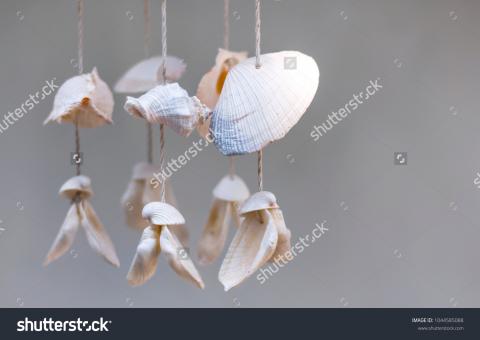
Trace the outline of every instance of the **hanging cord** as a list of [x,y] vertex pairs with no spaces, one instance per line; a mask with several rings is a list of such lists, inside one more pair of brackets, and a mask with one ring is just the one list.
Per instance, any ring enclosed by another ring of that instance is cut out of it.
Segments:
[[[258,70],[261,66],[260,55],[261,31],[260,0],[256,0],[255,5],[255,36],[256,46],[255,50],[256,54],[256,67]],[[257,172],[258,178],[258,183],[259,191],[263,191],[263,151],[262,149],[258,151],[258,174]]]
[[[77,8],[78,24],[77,28],[78,32],[78,73],[79,75],[83,73],[83,35],[84,28],[83,24],[84,10],[84,0],[77,0]],[[79,129],[78,118],[76,118],[74,123],[75,127],[75,152],[78,157],[80,157],[80,142]],[[78,159],[74,159],[76,163],[76,174],[77,176],[81,174],[81,164],[83,160],[78,161]]]
[[[144,0],[144,51],[146,59],[150,56],[151,34],[150,13],[150,0]],[[147,131],[147,157],[148,163],[153,164],[153,134],[152,125],[147,121],[146,125]]]
[[[166,83],[166,69],[167,47],[167,38],[166,15],[166,0],[162,0],[161,8],[162,18],[162,71],[162,81],[165,86]],[[163,171],[165,160],[165,143],[164,128],[164,124],[160,124],[160,169],[163,176]],[[165,177],[162,178],[161,195],[161,202],[165,202],[166,183],[166,179]]]
[[230,29],[230,23],[229,19],[230,11],[229,9],[230,5],[230,0],[224,0],[224,30],[223,43],[224,49],[228,50],[229,49]]

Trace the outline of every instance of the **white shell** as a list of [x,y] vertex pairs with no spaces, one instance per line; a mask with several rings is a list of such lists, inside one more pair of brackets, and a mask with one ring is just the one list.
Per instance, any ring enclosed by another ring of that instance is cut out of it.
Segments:
[[177,209],[171,205],[166,203],[160,202],[153,202],[146,204],[142,211],[142,215],[144,218],[149,220],[151,224],[160,226],[169,225],[173,226],[176,225],[185,224],[185,219]]
[[91,128],[100,126],[106,123],[111,123],[114,103],[112,94],[108,86],[99,76],[96,68],[94,68],[91,73],[84,74],[73,77],[67,80],[59,89],[55,97],[52,111],[45,121],[44,124],[54,121],[59,123],[63,123],[67,122],[72,123],[78,122],[79,127],[86,128]]
[[[313,58],[296,51],[285,51],[261,55],[261,66],[258,70],[255,66],[255,58],[250,58],[231,69],[224,84],[222,92],[213,113],[210,127],[217,147],[223,155],[240,155],[258,151],[268,144],[284,137],[288,132],[299,120],[311,103],[317,90],[319,79],[319,70]],[[296,67],[288,68],[293,65],[292,60],[296,60]]]
[[67,180],[62,186],[59,191],[60,195],[67,198],[71,200],[75,198],[76,194],[79,192],[82,198],[88,198],[92,196],[93,192],[91,188],[91,181],[89,177],[82,175],[78,175],[80,176],[75,176]]
[[213,191],[213,196],[218,199],[225,201],[234,202],[242,202],[246,200],[250,195],[249,190],[245,183],[239,176],[235,175],[225,175],[222,179],[216,186]]
[[203,119],[211,110],[204,105],[195,97],[189,97],[188,93],[176,83],[173,84],[159,85],[149,91],[145,94],[138,98],[128,97],[124,106],[125,110],[134,116],[142,117],[151,123],[160,123],[166,125],[182,136],[188,136],[196,126],[199,120]]
[[[162,65],[163,59],[161,56],[156,56],[141,61],[136,64],[125,73],[116,84],[114,88],[115,92],[120,93],[140,93],[148,91],[163,81],[162,72],[160,72],[160,79],[158,74]],[[167,82],[176,82],[181,78],[186,69],[186,65],[184,61],[174,56],[167,56],[166,63],[166,74]]]
[[262,210],[279,208],[274,194],[270,192],[265,191],[261,191],[254,194],[247,200],[242,205],[239,210],[240,215],[246,214],[250,212]]

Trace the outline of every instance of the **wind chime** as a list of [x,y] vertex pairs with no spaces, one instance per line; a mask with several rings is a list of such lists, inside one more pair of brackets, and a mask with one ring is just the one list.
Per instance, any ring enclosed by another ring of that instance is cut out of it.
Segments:
[[[204,288],[204,283],[190,258],[180,254],[183,247],[175,234],[170,231],[185,223],[184,216],[173,206],[165,202],[165,195],[166,189],[165,178],[162,178],[160,185],[160,201],[150,202],[143,207],[142,217],[150,223],[143,231],[136,253],[127,276],[129,283],[134,286],[143,284],[152,277],[156,270],[159,255],[162,251],[167,257],[169,264],[179,276],[193,283],[200,288]],[[186,137],[194,130],[200,120],[204,119],[210,110],[195,97],[189,97],[187,92],[176,83],[167,83],[167,49],[166,0],[162,0],[162,61],[160,71],[161,84],[151,89],[139,98],[127,97],[124,109],[132,115],[146,119],[150,124],[160,124],[160,172],[163,176],[163,171],[165,156],[165,147],[164,126],[169,127],[177,133]]]
[[[179,81],[186,69],[186,65],[180,58],[173,56],[150,56],[151,35],[150,0],[144,0],[144,47],[145,59],[137,63],[124,74],[116,84],[114,88],[115,92],[133,94],[146,92],[163,82],[163,77],[167,83]],[[153,158],[153,132],[152,125],[148,120],[146,124],[147,136],[147,161],[138,163],[133,168],[132,178],[128,185],[126,190],[122,197],[121,202],[127,225],[135,229],[142,230],[148,226],[148,221],[142,217],[142,209],[147,203],[161,200],[161,190],[158,181],[154,181],[154,173],[160,173],[158,166],[154,165]],[[185,248],[188,242],[188,232],[184,224],[176,226],[173,231]],[[174,206],[178,206],[169,180],[166,180],[165,201]],[[165,62],[165,75],[162,66]]]
[[[247,199],[250,195],[249,189],[245,183],[239,176],[235,174],[234,156],[229,156],[230,169],[229,174],[223,177],[213,190],[214,199],[198,245],[198,253],[199,263],[204,265],[212,263],[220,255],[224,248],[230,224],[233,220],[237,227],[240,226],[240,218],[238,214],[238,208],[241,203]],[[215,107],[222,91],[224,83],[229,71],[236,65],[247,58],[247,52],[234,52],[229,50],[229,37],[230,33],[229,16],[229,0],[224,0],[224,31],[223,48],[219,49],[214,66],[208,73],[203,76],[198,86],[197,95],[201,102],[211,108]],[[205,137],[210,133],[210,126],[211,116],[196,128],[200,134]]]
[[219,279],[226,290],[238,285],[250,276],[268,261],[274,261],[277,257],[286,253],[290,248],[290,230],[286,227],[283,216],[274,194],[263,189],[263,148],[268,144],[284,137],[303,115],[312,101],[317,90],[319,79],[319,71],[315,62],[311,57],[296,51],[285,51],[260,55],[261,31],[260,0],[255,0],[255,18],[256,56],[240,63],[229,71],[212,115],[210,128],[214,136],[214,142],[221,153],[228,156],[258,153],[258,191],[245,201],[239,210],[242,221],[228,250],[219,272]]
[[108,86],[99,76],[95,67],[91,73],[83,73],[83,18],[84,8],[83,0],[77,0],[78,28],[78,75],[67,80],[59,89],[55,97],[52,111],[44,123],[54,122],[61,123],[73,123],[75,127],[75,137],[76,151],[71,158],[76,164],[76,175],[64,183],[60,190],[60,194],[71,201],[71,205],[66,217],[43,264],[47,265],[60,257],[70,249],[80,225],[82,226],[86,234],[88,242],[92,248],[114,266],[119,267],[119,261],[112,242],[90,203],[89,199],[93,195],[90,178],[81,174],[81,160],[79,130],[81,128],[93,128],[112,122],[112,115],[114,103],[112,94]]

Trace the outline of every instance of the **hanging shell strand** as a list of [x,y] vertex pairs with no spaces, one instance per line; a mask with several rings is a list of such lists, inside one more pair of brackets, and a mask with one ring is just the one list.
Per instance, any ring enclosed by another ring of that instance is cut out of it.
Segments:
[[159,256],[162,252],[166,255],[169,265],[179,276],[195,285],[203,290],[204,286],[203,280],[180,242],[170,229],[185,223],[185,219],[176,208],[166,203],[158,202],[153,202],[146,205],[143,209],[142,213],[143,217],[149,221],[150,225],[144,229],[127,277],[129,284],[133,286],[142,285],[152,277],[156,270]]
[[80,226],[84,229],[89,245],[108,262],[118,268],[120,264],[114,246],[109,236],[90,203],[89,199],[93,194],[91,187],[91,180],[87,177],[82,175],[70,178],[60,189],[60,194],[71,201],[71,205],[64,221],[48,253],[44,262],[45,266],[54,261],[63,255],[69,250],[73,243],[78,230]]
[[273,261],[279,256],[283,256],[291,247],[290,243],[291,233],[285,224],[282,212],[279,207],[275,197],[272,193],[265,191],[261,191],[252,195],[241,207],[239,212],[243,219],[228,250],[219,272],[219,279],[226,291],[238,285],[248,278],[257,270],[269,261]]

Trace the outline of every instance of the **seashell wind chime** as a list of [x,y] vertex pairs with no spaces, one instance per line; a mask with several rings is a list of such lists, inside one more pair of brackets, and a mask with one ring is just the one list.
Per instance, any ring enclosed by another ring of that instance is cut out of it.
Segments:
[[[173,56],[150,56],[151,35],[150,12],[150,0],[144,0],[144,49],[145,59],[132,66],[118,81],[114,88],[115,92],[125,94],[134,94],[146,92],[156,87],[159,83],[163,83],[164,76],[165,82],[170,83],[178,81],[186,71],[186,64],[180,58]],[[133,168],[132,177],[121,200],[121,204],[124,212],[127,225],[135,229],[142,230],[148,226],[148,221],[142,217],[142,209],[147,203],[160,200],[160,186],[153,180],[154,174],[159,172],[159,167],[153,164],[153,137],[152,124],[147,120],[146,124],[147,132],[147,161],[138,163]],[[187,246],[188,240],[188,231],[184,224],[176,226],[174,230],[175,234],[179,239],[183,246]],[[169,180],[165,182],[166,188],[165,201],[174,206],[178,206]],[[162,69],[165,65],[165,75]]]
[[[205,288],[201,277],[190,258],[181,256],[179,252],[184,247],[172,231],[185,223],[185,219],[173,205],[166,203],[166,192],[165,177],[160,183],[160,201],[149,202],[142,208],[142,217],[148,221],[149,225],[144,229],[127,277],[130,284],[134,286],[143,284],[153,276],[156,270],[159,255],[162,251],[166,255],[169,264],[178,275],[200,288]],[[167,83],[167,47],[166,24],[166,0],[162,0],[162,55],[159,73],[160,84],[156,86],[138,98],[127,97],[124,109],[132,115],[144,118],[149,124],[160,124],[160,172],[162,173],[165,158],[164,141],[164,126],[169,127],[177,133],[183,136],[188,136],[200,121],[211,111],[195,97],[190,97],[186,91],[176,83]],[[153,184],[150,180],[146,185]]]
[[[262,151],[265,146],[284,137],[303,115],[312,101],[317,90],[319,79],[319,71],[315,62],[311,57],[296,51],[285,51],[260,55],[261,31],[260,0],[256,0],[255,15],[256,56],[239,63],[228,72],[219,98],[213,111],[210,128],[214,136],[214,142],[221,153],[228,156],[258,152],[258,182],[259,190],[244,202],[239,211],[242,221],[228,250],[219,272],[219,279],[226,291],[236,286],[245,280],[266,263],[283,254],[290,249],[290,230],[286,227],[282,212],[273,193],[263,190],[263,176]],[[287,57],[296,61],[296,67],[287,68]]]
[[84,229],[88,242],[93,249],[102,256],[111,264],[118,267],[119,261],[112,242],[104,227],[95,212],[89,200],[92,195],[91,182],[87,176],[81,175],[81,158],[79,138],[79,128],[93,128],[112,122],[113,102],[113,96],[107,85],[99,76],[95,67],[91,73],[83,74],[83,0],[77,0],[78,28],[78,67],[79,75],[69,79],[62,85],[55,96],[53,110],[43,124],[51,122],[64,123],[72,123],[75,127],[75,133],[76,151],[73,159],[76,163],[76,175],[65,182],[60,190],[60,195],[70,200],[71,204],[66,217],[46,257],[44,264],[47,265],[67,252],[72,245],[77,232],[80,226]]
[[[238,208],[241,203],[247,199],[250,195],[249,189],[245,183],[239,176],[235,174],[234,157],[229,157],[230,169],[229,174],[223,177],[213,190],[214,199],[198,245],[198,253],[199,263],[203,265],[209,264],[218,258],[224,248],[230,223],[233,221],[237,227],[240,226],[240,218],[238,214]],[[229,17],[229,0],[224,0],[224,35],[223,48],[220,48],[216,57],[215,64],[211,70],[203,76],[198,86],[197,93],[197,97],[206,105],[211,108],[215,107],[223,89],[224,83],[229,71],[235,66],[246,59],[248,54],[247,52],[235,52],[229,50],[229,36],[230,32]],[[211,115],[206,120],[200,123],[197,128],[198,133],[206,138],[210,131]]]

